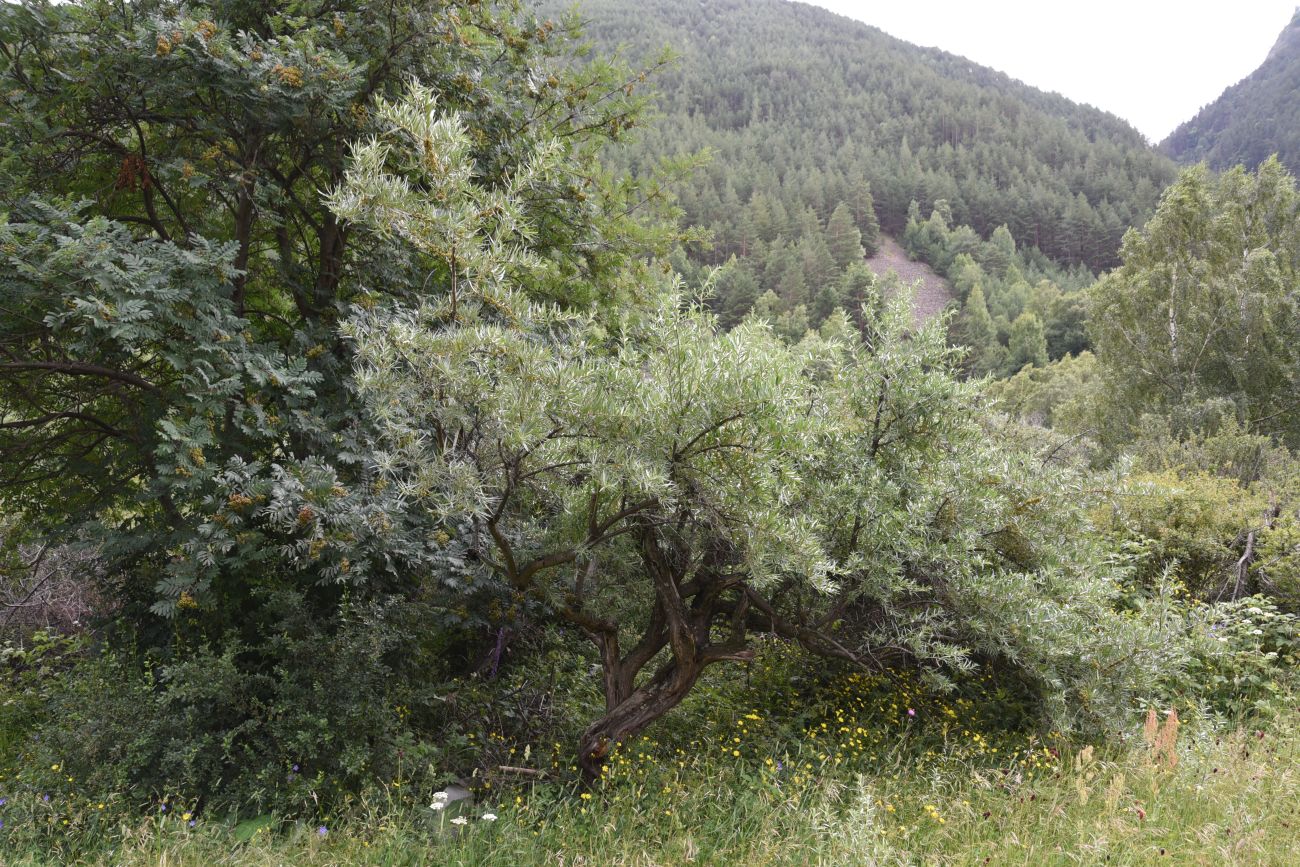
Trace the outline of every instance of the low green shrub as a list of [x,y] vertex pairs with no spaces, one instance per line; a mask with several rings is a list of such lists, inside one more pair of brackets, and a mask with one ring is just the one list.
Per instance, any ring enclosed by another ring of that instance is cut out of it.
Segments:
[[[419,618],[397,602],[348,607],[330,632],[319,628],[320,621],[294,617],[288,610],[269,647],[251,648],[231,639],[217,649],[181,642],[169,658],[104,650],[79,664],[42,697],[40,732],[26,741],[16,759],[23,771],[22,790],[69,800],[123,800],[139,810],[181,803],[193,810],[258,814],[272,810],[285,815],[316,814],[375,780],[395,780],[415,749],[409,718],[437,702],[433,686],[442,673],[434,660],[420,659]],[[427,664],[424,678],[405,677],[408,670]],[[278,604],[293,607],[288,597]]]
[[1217,604],[1194,606],[1191,612],[1192,653],[1180,691],[1214,712],[1232,716],[1276,716],[1288,707],[1300,668],[1300,617],[1281,610],[1273,600],[1259,595]]
[[0,768],[13,764],[23,746],[45,719],[47,707],[52,695],[62,688],[61,678],[81,657],[88,641],[81,635],[68,636],[54,630],[38,629],[22,640],[7,639],[0,647]]
[[1094,510],[1097,523],[1116,547],[1136,554],[1135,576],[1141,587],[1155,588],[1172,575],[1196,598],[1211,598],[1232,586],[1231,568],[1242,555],[1242,543],[1248,530],[1261,522],[1268,508],[1266,499],[1235,480],[1205,473],[1167,470],[1159,472],[1139,472],[1125,478],[1108,505]]

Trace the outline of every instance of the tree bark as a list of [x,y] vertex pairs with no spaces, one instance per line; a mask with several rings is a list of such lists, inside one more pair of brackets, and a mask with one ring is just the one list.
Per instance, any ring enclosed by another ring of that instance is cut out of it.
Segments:
[[[601,650],[606,712],[581,734],[578,745],[578,762],[587,783],[598,779],[605,761],[616,745],[636,735],[684,700],[707,667],[715,662],[751,660],[755,652],[745,645],[743,615],[749,601],[740,593],[736,602],[742,613],[726,643],[714,644],[709,633],[716,617],[728,611],[720,599],[733,582],[705,567],[695,571],[695,580],[686,580],[694,565],[685,545],[663,540],[651,521],[642,521],[638,530],[639,555],[655,589],[655,603],[641,639],[625,656],[619,657],[617,629],[588,629],[588,634]],[[637,675],[667,646],[672,656],[642,685],[636,686]]]
[[689,665],[682,669],[673,661],[659,671],[646,686],[638,688],[594,722],[580,735],[578,746],[578,762],[584,778],[589,783],[599,779],[603,765],[616,745],[634,736],[682,701],[694,685],[703,669],[703,665]]

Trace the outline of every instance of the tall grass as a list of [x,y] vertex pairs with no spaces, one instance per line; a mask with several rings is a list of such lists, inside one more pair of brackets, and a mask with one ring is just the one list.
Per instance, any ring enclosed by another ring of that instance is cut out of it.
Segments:
[[953,761],[922,761],[900,754],[870,774],[849,773],[824,765],[797,776],[784,763],[743,761],[723,754],[679,762],[649,762],[586,796],[542,785],[485,798],[466,812],[464,825],[453,825],[445,812],[373,798],[330,826],[287,824],[254,833],[211,818],[191,826],[178,815],[100,828],[80,849],[29,845],[2,858],[5,864],[172,865],[493,865],[864,864],[1023,865],[1124,864],[1294,865],[1300,848],[1300,709],[1294,709],[1261,730],[1217,728],[1205,722],[1185,725],[1171,746],[1168,737],[1150,744],[1135,729],[1130,746],[1106,752],[1088,748],[1042,763],[1022,753],[999,759],[976,755]]

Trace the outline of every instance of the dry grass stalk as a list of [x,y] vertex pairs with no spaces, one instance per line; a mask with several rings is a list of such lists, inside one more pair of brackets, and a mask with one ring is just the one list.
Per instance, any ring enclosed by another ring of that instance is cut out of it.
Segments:
[[1153,749],[1154,756],[1158,760],[1163,757],[1169,769],[1174,769],[1178,763],[1176,748],[1180,722],[1176,709],[1171,709],[1155,738]]
[[1157,738],[1159,723],[1156,709],[1152,708],[1148,711],[1143,728],[1143,740],[1149,748],[1154,748]]

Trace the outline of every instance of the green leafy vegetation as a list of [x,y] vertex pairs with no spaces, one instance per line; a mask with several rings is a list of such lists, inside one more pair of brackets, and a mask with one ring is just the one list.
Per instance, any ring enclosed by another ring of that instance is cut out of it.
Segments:
[[1175,434],[1185,434],[1211,422],[1215,414],[1237,419],[1250,432],[1269,435],[1289,446],[1300,444],[1294,395],[1299,371],[1294,335],[1298,324],[1295,292],[1300,254],[1300,210],[1294,181],[1274,158],[1252,175],[1239,167],[1213,179],[1202,169],[1188,170],[1167,192],[1154,218],[1141,231],[1127,235],[1122,264],[1089,292],[1089,327],[1104,377],[1115,394],[1112,406],[1121,412],[1114,420],[1122,435],[1133,432],[1139,411],[1168,417]]
[[[241,823],[194,813],[183,801],[152,805],[148,815],[108,823],[101,818],[113,807],[73,796],[63,802],[36,799],[6,806],[8,820],[26,819],[23,838],[10,840],[13,864],[43,864],[51,856],[93,864],[433,864],[582,858],[601,863],[666,865],[686,862],[803,864],[816,859],[839,862],[914,863],[1050,862],[1064,854],[1132,863],[1164,859],[1226,863],[1285,863],[1296,841],[1299,748],[1293,707],[1267,723],[1224,731],[1172,725],[1159,713],[1153,736],[1136,720],[1122,745],[1100,748],[1026,739],[999,729],[973,697],[933,700],[911,688],[873,684],[851,675],[808,691],[784,687],[800,660],[763,656],[747,689],[711,690],[679,709],[696,728],[697,741],[674,740],[674,730],[635,741],[613,759],[607,779],[587,792],[536,780],[499,789],[500,777],[468,808],[443,807],[425,791],[412,798],[406,776],[331,816],[295,821],[264,815]],[[781,720],[793,720],[796,731],[783,730]]]
[[[716,64],[663,71],[664,113],[651,127],[641,91],[656,70],[621,66],[582,49],[574,20],[553,22],[515,3],[28,3],[1,6],[0,204],[0,841],[8,863],[538,862],[551,853],[621,863],[998,861],[1069,857],[1271,860],[1294,847],[1300,512],[1295,409],[1297,189],[1282,165],[1181,175],[1111,260],[1110,223],[1144,219],[1168,166],[1110,118],[860,27],[831,38],[826,14],[767,3],[694,8],[652,3],[645,38],[668,36]],[[953,284],[960,311],[918,323],[907,287],[866,270],[883,226]],[[818,50],[766,56],[776,81],[762,96],[731,75],[761,56],[743,40],[784,22]],[[865,93],[898,113],[896,126],[849,141],[847,116]],[[683,216],[668,192],[704,145],[722,154],[682,196]],[[1015,208],[1042,188],[1051,202],[1033,235]],[[840,154],[819,180],[792,171],[810,153]],[[599,4],[592,28],[606,39],[625,10]],[[710,189],[749,207],[709,217]],[[843,59],[823,91],[794,83]],[[726,163],[762,141],[773,158]]]

